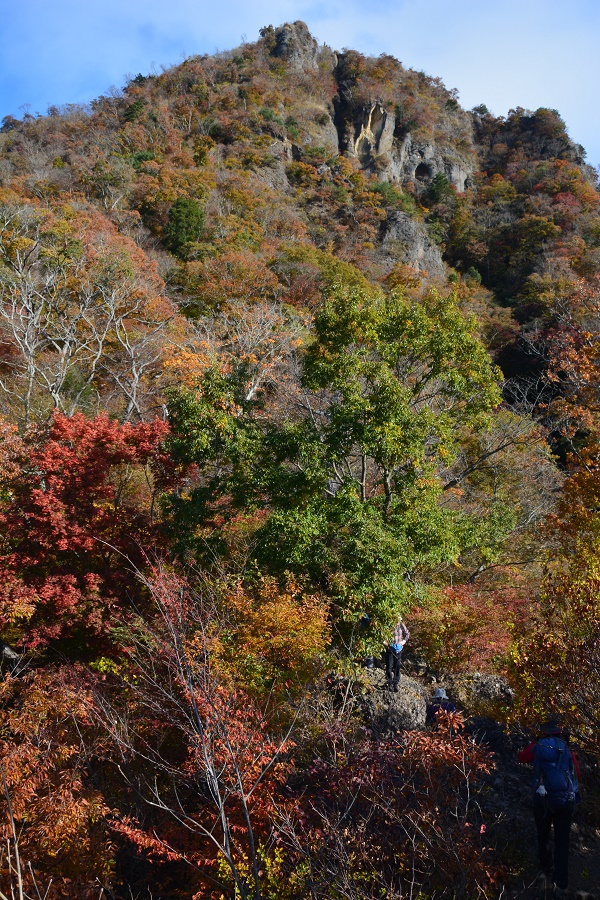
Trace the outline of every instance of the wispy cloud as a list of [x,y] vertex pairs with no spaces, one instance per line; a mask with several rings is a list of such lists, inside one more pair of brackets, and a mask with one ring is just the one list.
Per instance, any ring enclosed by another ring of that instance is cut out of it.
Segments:
[[449,87],[458,87],[463,104],[468,107],[484,102],[498,115],[515,106],[557,108],[565,118],[573,138],[588,148],[590,163],[600,163],[600,127],[597,112],[597,86],[600,81],[600,4],[595,0],[572,0],[567,8],[562,0],[506,0],[501,4],[487,0],[430,0],[426,3],[402,0],[371,0],[368,6],[358,0],[339,2],[312,2],[308,0],[260,0],[252,4],[235,0],[212,3],[189,0],[106,0],[86,5],[79,0],[33,1],[21,5],[6,1],[0,32],[0,115],[17,114],[23,103],[30,103],[33,111],[45,112],[48,103],[85,102],[115,84],[122,84],[126,73],[148,72],[153,65],[177,63],[183,56],[232,48],[245,38],[256,40],[260,26],[303,18],[319,40],[339,49],[347,45],[371,54],[392,53],[406,65],[440,76]]

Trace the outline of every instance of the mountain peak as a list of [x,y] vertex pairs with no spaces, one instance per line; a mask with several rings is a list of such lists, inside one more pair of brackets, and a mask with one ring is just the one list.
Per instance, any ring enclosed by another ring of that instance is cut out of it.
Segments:
[[273,45],[271,52],[275,56],[286,60],[289,71],[298,71],[317,70],[317,58],[319,46],[317,41],[311,34],[305,22],[298,20],[292,23],[286,23],[274,29],[270,26],[262,32],[270,34]]

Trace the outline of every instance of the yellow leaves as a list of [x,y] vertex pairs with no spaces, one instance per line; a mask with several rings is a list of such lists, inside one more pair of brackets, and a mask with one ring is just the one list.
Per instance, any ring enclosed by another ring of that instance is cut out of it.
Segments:
[[174,346],[163,362],[163,368],[168,384],[181,385],[191,388],[195,388],[204,373],[214,365],[214,356],[206,352],[208,348],[207,342],[200,342],[197,351],[193,349],[184,349]]
[[95,671],[101,674],[119,674],[122,670],[123,666],[119,664],[109,657],[99,657],[98,659],[90,663],[90,668]]
[[224,604],[232,616],[232,639],[235,652],[223,645],[223,658],[251,679],[250,687],[259,688],[268,686],[273,679],[288,679],[290,687],[296,679],[304,680],[317,656],[324,653],[330,641],[330,631],[327,602],[320,595],[303,593],[300,587],[291,579],[283,588],[273,579],[262,579],[255,589],[247,589],[239,582],[225,597]]
[[0,244],[4,254],[11,262],[21,266],[23,260],[35,249],[36,241],[21,235],[14,235],[8,232],[2,232],[0,235]]
[[319,183],[321,179],[314,166],[298,161],[291,163],[288,167],[288,176],[291,181],[302,184],[315,185]]
[[21,625],[29,620],[35,612],[36,608],[35,598],[13,596],[9,606],[5,606],[4,601],[0,606],[7,622],[12,625],[17,624]]

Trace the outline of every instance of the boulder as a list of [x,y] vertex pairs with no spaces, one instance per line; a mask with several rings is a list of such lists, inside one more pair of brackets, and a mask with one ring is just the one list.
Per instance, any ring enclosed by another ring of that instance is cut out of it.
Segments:
[[508,704],[512,702],[513,692],[506,679],[499,675],[474,673],[473,675],[454,679],[451,688],[454,695],[467,713],[484,710],[498,703]]
[[0,673],[5,671],[12,674],[18,673],[19,668],[23,660],[22,656],[2,640],[0,640]]
[[387,686],[385,674],[380,668],[365,670],[364,675],[365,684],[362,699],[362,709],[366,720],[372,730],[374,736],[387,738],[403,730],[419,730],[425,727],[427,692],[419,682],[405,675],[400,676],[398,690],[395,694]]

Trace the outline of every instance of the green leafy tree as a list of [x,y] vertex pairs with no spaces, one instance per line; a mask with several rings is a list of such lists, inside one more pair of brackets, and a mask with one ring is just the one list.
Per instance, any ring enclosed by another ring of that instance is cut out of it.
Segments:
[[430,183],[425,194],[425,198],[430,204],[435,204],[452,201],[455,197],[455,193],[449,179],[442,173],[437,173]]
[[189,198],[179,198],[172,204],[169,214],[169,218],[164,233],[166,246],[174,253],[178,255],[185,254],[185,249],[188,244],[199,241],[202,235],[205,223],[204,211],[198,202]]
[[180,536],[197,535],[196,549],[206,547],[217,530],[209,525],[222,520],[226,505],[258,517],[252,558],[261,569],[279,575],[292,571],[327,590],[339,632],[347,641],[362,611],[368,611],[374,624],[371,633],[375,641],[411,597],[419,573],[456,559],[470,530],[455,511],[439,503],[443,485],[438,473],[454,459],[458,431],[484,426],[500,398],[496,374],[469,321],[460,313],[455,297],[432,292],[418,302],[408,302],[400,292],[372,297],[360,290],[335,289],[314,320],[314,338],[303,359],[303,391],[287,416],[276,422],[266,420],[258,400],[244,400],[242,372],[207,374],[197,392],[180,393],[171,403],[172,451],[179,462],[198,466],[198,482],[188,495],[173,497],[169,504]]

